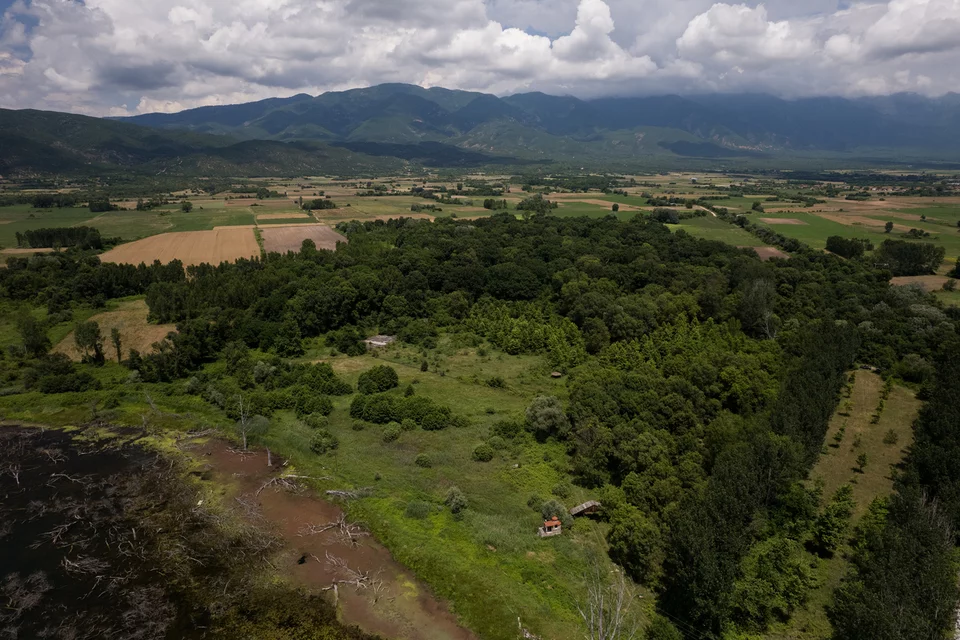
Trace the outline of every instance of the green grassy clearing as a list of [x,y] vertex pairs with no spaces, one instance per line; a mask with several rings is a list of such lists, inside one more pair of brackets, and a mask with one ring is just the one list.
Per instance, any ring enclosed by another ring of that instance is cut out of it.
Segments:
[[741,247],[759,247],[766,246],[763,242],[748,232],[708,214],[709,215],[682,221],[679,225],[668,225],[673,231],[682,230],[698,238],[714,240]]
[[[823,485],[823,500],[827,501],[840,486],[851,482],[856,506],[851,525],[858,521],[874,498],[891,494],[893,490],[893,473],[912,441],[912,426],[921,404],[907,388],[894,385],[878,424],[870,424],[879,402],[884,381],[877,374],[861,370],[856,372],[856,378],[850,397],[842,400],[827,433],[825,450],[810,475],[811,481]],[[820,585],[810,595],[805,607],[797,611],[788,623],[776,625],[763,637],[767,640],[828,640],[833,631],[826,615],[826,607],[833,601],[833,593],[848,569],[849,547],[843,546],[832,558],[820,560],[816,567]],[[868,455],[868,463],[862,474],[856,471],[856,458],[862,451]],[[890,430],[898,436],[895,444],[884,443],[884,438]],[[834,439],[842,428],[843,432],[839,443]]]

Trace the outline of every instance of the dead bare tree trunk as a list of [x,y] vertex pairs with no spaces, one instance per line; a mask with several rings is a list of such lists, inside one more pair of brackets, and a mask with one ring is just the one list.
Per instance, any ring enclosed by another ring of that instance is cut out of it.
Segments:
[[640,622],[634,603],[636,597],[635,588],[619,567],[615,567],[608,576],[598,560],[594,564],[586,578],[586,596],[578,605],[578,611],[587,628],[585,640],[631,640],[639,638]]

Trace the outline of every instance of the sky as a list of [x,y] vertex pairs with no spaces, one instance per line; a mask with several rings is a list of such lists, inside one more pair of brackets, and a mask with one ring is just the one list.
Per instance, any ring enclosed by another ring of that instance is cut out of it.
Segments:
[[728,92],[764,92],[788,98],[825,95],[851,97],[911,92],[932,96],[960,90],[960,0],[770,0],[765,3],[727,3],[708,0],[0,0],[0,107],[45,109],[97,115],[127,115],[348,89],[393,81],[504,94],[534,91],[581,97]]

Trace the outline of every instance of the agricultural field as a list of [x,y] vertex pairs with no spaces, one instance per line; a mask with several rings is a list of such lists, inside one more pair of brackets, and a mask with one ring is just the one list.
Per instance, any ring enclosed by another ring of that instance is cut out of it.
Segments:
[[347,238],[325,225],[312,225],[287,226],[264,228],[260,231],[264,245],[264,251],[268,253],[278,252],[283,253],[290,251],[296,252],[300,251],[303,241],[309,239],[313,241],[318,249],[335,250],[338,242],[347,242]]
[[137,265],[143,263],[150,264],[156,261],[166,264],[174,260],[180,260],[185,266],[198,265],[203,263],[218,264],[222,262],[232,262],[240,258],[254,258],[260,256],[260,248],[251,227],[225,227],[209,231],[199,231],[167,233],[120,245],[101,255],[101,261]]

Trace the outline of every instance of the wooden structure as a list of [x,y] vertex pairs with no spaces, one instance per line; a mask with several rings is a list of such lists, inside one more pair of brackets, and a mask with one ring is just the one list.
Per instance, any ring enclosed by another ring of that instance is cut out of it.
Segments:
[[537,531],[540,538],[551,537],[561,535],[562,531],[562,525],[560,521],[557,517],[554,517],[550,520],[545,520],[543,526]]
[[595,500],[591,500],[570,509],[569,513],[575,517],[596,514],[601,508],[601,503]]

